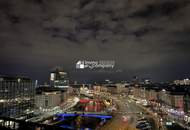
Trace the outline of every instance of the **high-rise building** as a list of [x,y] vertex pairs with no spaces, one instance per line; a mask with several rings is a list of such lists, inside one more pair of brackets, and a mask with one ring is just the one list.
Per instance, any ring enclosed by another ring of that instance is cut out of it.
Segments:
[[18,76],[14,77],[6,76],[0,76],[0,116],[11,117],[16,117],[25,114],[29,113],[32,110],[34,106],[35,85],[31,79],[27,77],[22,77]]
[[55,71],[51,72],[50,77],[50,84],[55,87],[62,88],[68,88],[69,84],[68,74],[61,69],[60,68],[56,68]]

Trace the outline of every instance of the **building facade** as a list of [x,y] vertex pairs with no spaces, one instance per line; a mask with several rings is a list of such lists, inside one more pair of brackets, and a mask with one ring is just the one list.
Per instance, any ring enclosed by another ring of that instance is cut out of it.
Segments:
[[61,69],[57,68],[55,71],[51,72],[50,77],[50,82],[51,86],[53,86],[59,88],[65,88],[69,87],[69,83],[68,74]]
[[26,77],[16,77],[4,76],[0,76],[0,116],[11,117],[16,117],[25,114],[29,111],[33,109],[34,107],[35,86],[35,84],[31,79],[30,79]]
[[44,92],[41,94],[36,95],[35,98],[35,106],[38,108],[50,109],[55,107],[59,105],[60,105],[61,101],[61,93],[60,91],[57,91],[53,92]]
[[[62,88],[48,87],[44,87],[42,86],[36,89],[35,103],[35,107],[38,108],[51,108],[51,104],[53,108],[54,107],[60,104],[65,102],[70,96],[72,92],[70,92],[72,88],[68,87],[70,88]],[[55,103],[52,103],[53,102]]]

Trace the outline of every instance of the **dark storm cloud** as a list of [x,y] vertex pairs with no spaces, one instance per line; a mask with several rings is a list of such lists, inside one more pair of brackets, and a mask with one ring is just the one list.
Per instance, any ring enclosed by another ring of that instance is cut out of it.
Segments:
[[160,1],[160,3],[156,3],[155,5],[155,3],[149,4],[145,6],[141,9],[134,12],[135,13],[130,14],[130,17],[152,17],[152,18],[156,17],[169,16],[174,14],[175,15],[174,13],[179,10],[183,8],[189,4],[190,2],[187,0],[179,1],[170,0],[166,1]]
[[151,33],[155,33],[159,31],[161,32],[163,30],[161,28],[149,26],[144,26],[146,27],[139,28],[135,31],[132,33],[137,37],[142,37],[143,35],[147,35]]
[[[149,72],[153,77],[158,73],[157,79],[163,75],[165,70],[174,75],[178,75],[179,70],[168,69],[171,68],[184,68],[188,68],[185,63],[189,64],[190,58],[189,47],[190,18],[188,13],[190,10],[190,4],[188,0],[145,0],[141,1],[137,0],[78,0],[74,1],[66,0],[23,0],[15,1],[0,0],[0,38],[1,40],[0,57],[4,63],[1,63],[2,68],[9,64],[8,70],[10,68],[10,64],[16,66],[20,65],[32,71],[38,69],[42,69],[46,73],[44,68],[50,68],[59,65],[63,65],[67,71],[74,71],[74,65],[77,60],[82,59],[107,59],[116,60],[117,66],[123,73],[117,76],[121,78],[129,77],[136,74],[143,75]],[[183,66],[179,66],[178,62],[183,62]],[[22,70],[17,71],[15,67],[14,71],[18,73]],[[172,78],[168,73],[168,79]]]

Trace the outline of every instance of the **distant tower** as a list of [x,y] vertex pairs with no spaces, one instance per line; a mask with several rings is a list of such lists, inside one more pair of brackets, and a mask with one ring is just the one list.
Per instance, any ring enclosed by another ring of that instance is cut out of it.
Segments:
[[50,77],[50,82],[51,86],[61,88],[67,88],[69,85],[68,73],[67,75],[66,71],[65,73],[61,67],[57,67],[51,72]]
[[77,85],[78,82],[76,81],[74,81],[74,85]]
[[35,80],[35,88],[39,87],[38,86],[38,80]]
[[151,83],[150,79],[145,79],[144,82],[144,84],[151,84]]
[[139,78],[136,76],[133,77],[133,82],[135,86],[138,86],[139,84]]

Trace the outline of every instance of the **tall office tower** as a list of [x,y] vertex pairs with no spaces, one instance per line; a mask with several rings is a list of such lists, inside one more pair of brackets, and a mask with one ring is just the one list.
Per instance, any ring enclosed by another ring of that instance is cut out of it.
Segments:
[[69,83],[68,74],[67,73],[63,71],[64,70],[60,68],[56,68],[55,71],[51,72],[50,77],[50,84],[55,87],[60,88],[68,88],[69,87]]
[[19,117],[19,116],[28,114],[34,107],[35,85],[35,83],[33,83],[31,79],[27,77],[15,76],[17,77],[5,76],[0,76],[0,116],[9,117]]

